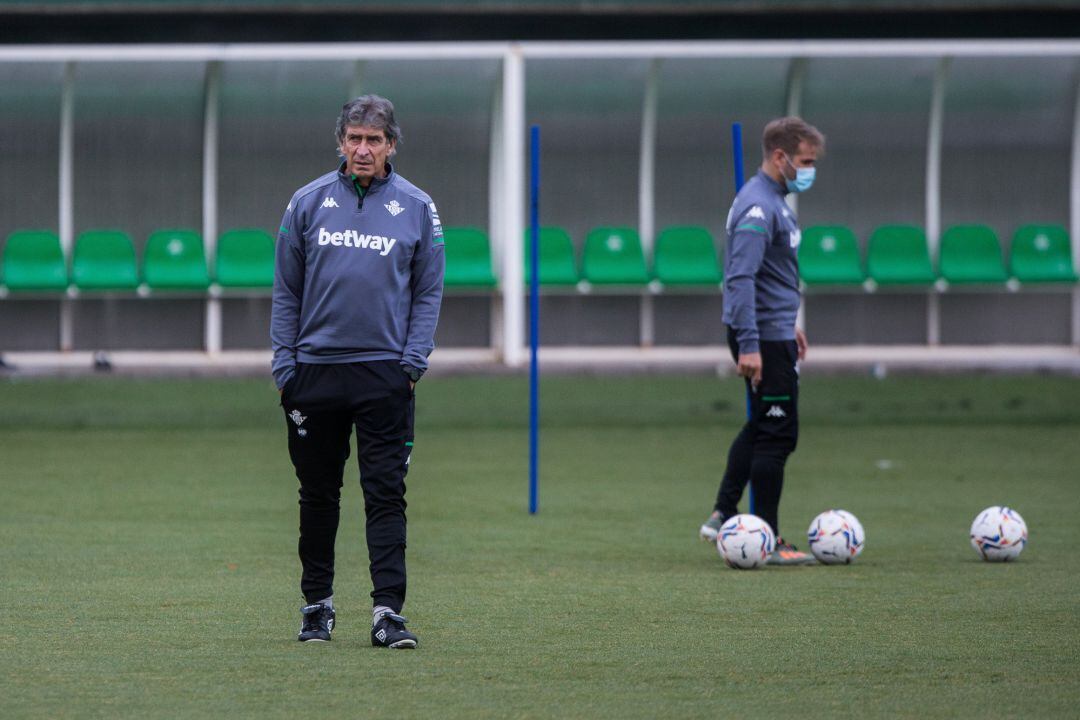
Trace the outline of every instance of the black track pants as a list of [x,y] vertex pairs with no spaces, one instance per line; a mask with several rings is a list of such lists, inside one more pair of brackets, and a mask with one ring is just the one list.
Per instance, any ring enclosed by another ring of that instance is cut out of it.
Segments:
[[[750,410],[748,420],[729,448],[726,470],[717,496],[715,508],[725,519],[738,513],[737,507],[747,483],[752,482],[756,514],[768,523],[779,538],[778,507],[784,480],[784,469],[787,458],[796,448],[798,436],[798,396],[797,343],[792,341],[761,341],[762,379],[755,393],[746,380],[747,392],[750,398]],[[729,330],[729,345],[734,358],[738,359],[738,348],[733,331]]]
[[298,364],[281,397],[288,429],[289,453],[299,481],[300,527],[299,554],[302,566],[301,590],[308,603],[323,599],[333,594],[335,539],[339,521],[341,492],[345,465],[350,453],[350,435],[355,425],[357,436],[357,455],[364,498],[373,603],[401,611],[406,596],[406,523],[405,478],[413,442],[414,398],[407,376],[397,360],[330,365]]

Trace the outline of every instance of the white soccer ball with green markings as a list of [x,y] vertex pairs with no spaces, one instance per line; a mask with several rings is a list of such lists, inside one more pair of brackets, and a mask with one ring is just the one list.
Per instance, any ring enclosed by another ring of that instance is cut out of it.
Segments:
[[821,513],[811,522],[807,534],[809,547],[815,558],[823,564],[849,564],[862,552],[865,542],[865,535],[862,525],[854,515],[844,510],[831,509]]
[[971,544],[985,561],[1002,562],[1016,559],[1024,549],[1028,540],[1028,532],[1026,524],[1020,514],[1011,508],[1003,506],[991,506],[982,511],[975,519],[971,527],[970,534]]
[[728,566],[737,569],[754,569],[764,565],[775,548],[775,536],[770,526],[758,516],[747,514],[740,514],[732,517],[723,523],[717,535],[717,550]]

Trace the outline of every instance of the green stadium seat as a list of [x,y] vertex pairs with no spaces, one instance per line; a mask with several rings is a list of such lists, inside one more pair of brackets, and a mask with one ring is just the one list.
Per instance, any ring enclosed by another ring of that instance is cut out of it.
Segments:
[[58,236],[51,231],[17,231],[10,235],[4,249],[2,266],[3,282],[10,291],[64,291],[68,285],[68,274],[65,260]]
[[145,249],[143,263],[143,277],[148,286],[153,289],[204,290],[209,286],[209,280],[201,235],[193,230],[161,230],[150,235]]
[[722,280],[722,272],[718,264],[716,250],[712,235],[702,226],[673,226],[665,229],[657,236],[654,257],[654,271],[656,279],[666,285],[703,285],[718,286]]
[[643,285],[648,283],[649,279],[639,236],[636,230],[624,227],[598,227],[589,232],[585,242],[582,266],[582,277],[592,284],[616,284]]
[[489,241],[485,232],[476,228],[457,228],[445,227],[444,232],[444,248],[446,264],[443,284],[448,288],[493,287],[498,283],[492,271],[492,262]]
[[941,241],[939,266],[942,277],[951,283],[992,283],[1005,282],[1007,277],[999,241],[993,230],[985,225],[960,225],[951,227],[942,234]]
[[218,284],[223,287],[240,288],[267,288],[273,286],[274,270],[274,239],[262,229],[234,229],[222,234],[219,239],[217,251],[215,277]]
[[870,237],[867,258],[868,275],[879,284],[932,284],[936,279],[933,270],[924,233],[920,228],[904,225],[888,225],[877,228]]
[[1078,278],[1073,266],[1069,237],[1065,228],[1059,225],[1026,225],[1019,228],[1014,235],[1010,256],[1010,264],[1011,274],[1022,282],[1075,282]]
[[866,279],[862,268],[857,239],[849,228],[842,226],[812,226],[803,231],[798,253],[799,268],[802,279],[809,284],[859,284]]
[[[541,285],[576,285],[579,279],[575,259],[574,247],[570,235],[561,227],[540,227],[539,232],[539,281]],[[525,282],[527,286],[530,281],[531,265],[531,229],[525,229]]]
[[72,274],[75,286],[82,290],[134,290],[138,284],[138,273],[135,249],[129,236],[124,231],[84,231],[77,239],[74,250]]

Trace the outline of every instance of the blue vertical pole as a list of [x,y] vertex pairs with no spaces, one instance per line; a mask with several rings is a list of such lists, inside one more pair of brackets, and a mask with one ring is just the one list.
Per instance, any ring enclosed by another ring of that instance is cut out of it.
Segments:
[[[741,123],[735,121],[732,125],[732,145],[734,169],[734,176],[736,192],[740,191],[744,184],[742,129]],[[748,484],[748,494],[749,512],[755,515],[755,504],[752,484]],[[752,406],[750,390],[748,389],[746,395],[746,413],[748,421],[752,418]]]
[[736,192],[740,191],[744,183],[743,155],[742,138],[742,128],[741,123],[735,121],[732,125],[733,158],[734,162],[734,176]]
[[539,408],[538,385],[539,307],[539,196],[540,183],[539,160],[540,128],[534,124],[531,128],[530,146],[531,164],[530,191],[530,275],[529,279],[530,377],[529,488],[529,514],[535,514],[538,510],[538,429]]

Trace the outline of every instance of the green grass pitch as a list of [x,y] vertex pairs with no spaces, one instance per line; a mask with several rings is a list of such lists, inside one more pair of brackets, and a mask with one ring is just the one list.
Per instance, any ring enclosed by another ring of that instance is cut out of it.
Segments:
[[[0,385],[0,717],[13,718],[377,717],[532,718],[1075,717],[1080,703],[1080,380],[1066,378],[973,376],[872,378],[809,376],[803,380],[801,445],[790,461],[781,512],[782,533],[800,545],[815,513],[838,505],[857,514],[868,532],[867,548],[854,566],[733,571],[724,567],[714,548],[697,540],[743,408],[739,382],[703,376],[559,377],[544,380],[541,512],[527,515],[526,381],[519,377],[426,378],[419,387],[417,438],[409,481],[409,597],[405,612],[422,642],[417,652],[371,649],[367,566],[356,466],[350,461],[338,542],[337,629],[331,644],[296,643],[299,609],[296,484],[286,453],[284,424],[269,380],[5,380]],[[980,562],[966,536],[975,513],[993,503],[1015,506],[1029,523],[1031,542],[1018,562],[1005,565]]]

